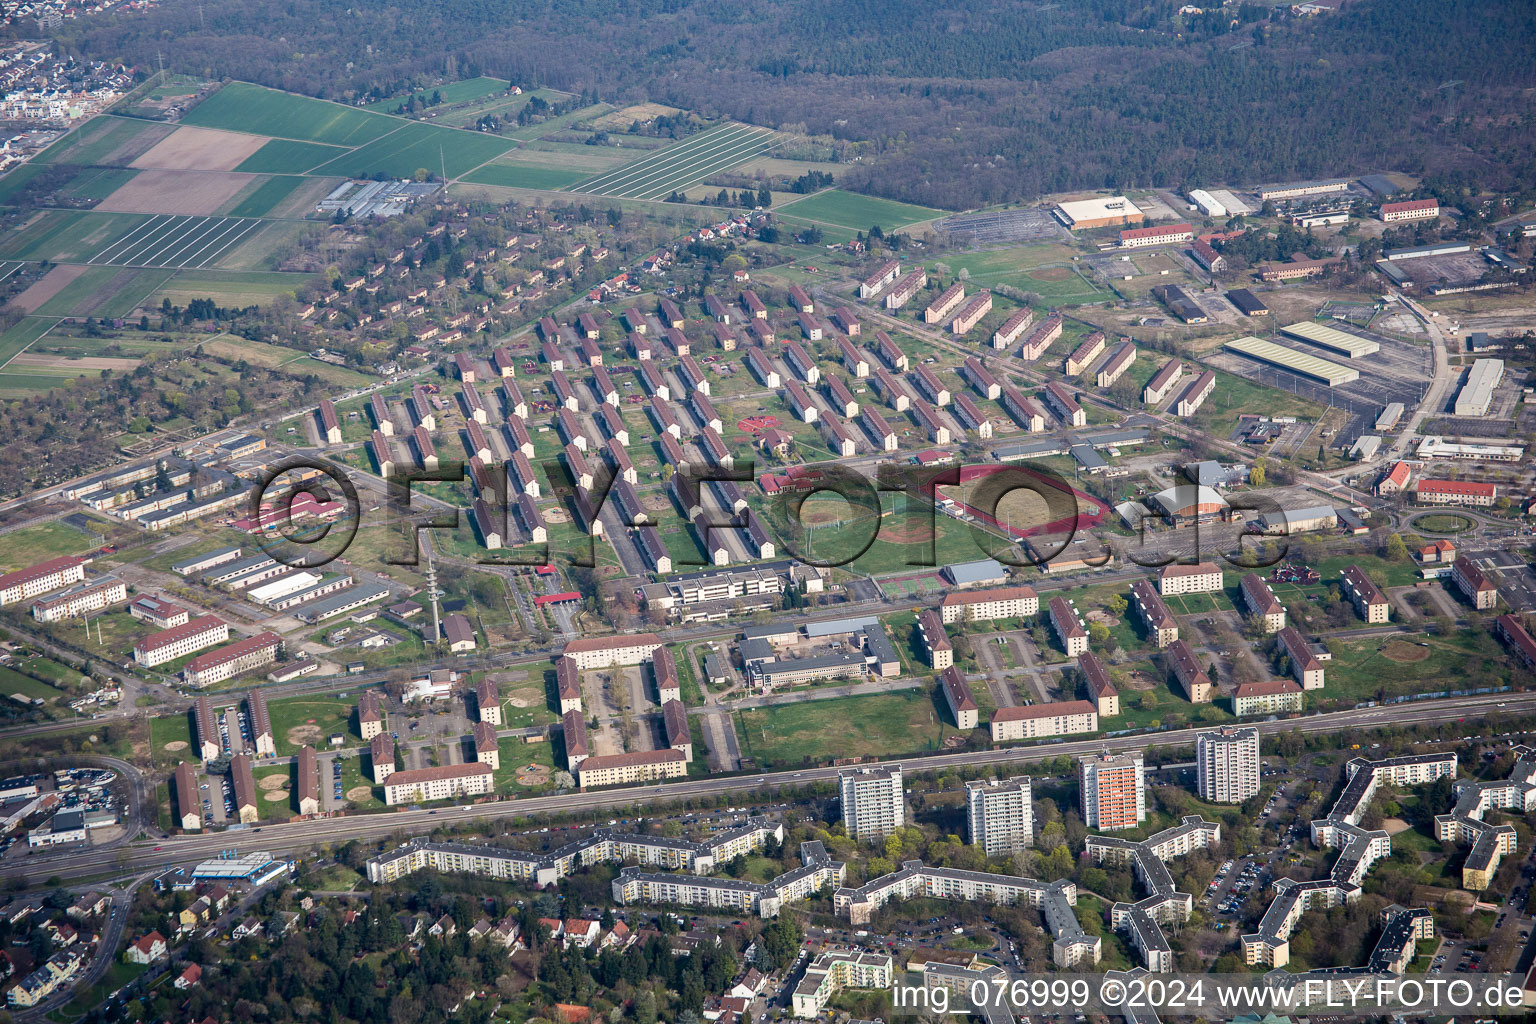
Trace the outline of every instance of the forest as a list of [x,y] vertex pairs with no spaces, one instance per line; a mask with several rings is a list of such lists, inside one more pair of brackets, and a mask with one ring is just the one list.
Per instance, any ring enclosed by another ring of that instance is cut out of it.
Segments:
[[1297,18],[1287,8],[1233,4],[1199,15],[1179,16],[1176,1],[1084,0],[1050,3],[967,0],[925,9],[888,0],[770,0],[756,5],[722,5],[689,0],[642,0],[618,6],[603,0],[429,0],[409,5],[353,0],[258,0],[236,5],[202,5],[194,16],[187,0],[171,0],[145,12],[68,22],[60,44],[83,55],[153,66],[159,55],[178,71],[215,78],[237,78],[350,103],[409,82],[416,89],[478,75],[501,76],[524,86],[550,86],[615,103],[654,100],[756,123],[860,142],[860,158],[842,184],[911,202],[961,209],[1068,189],[1234,183],[1384,170],[1462,175],[1493,188],[1536,177],[1536,115],[1522,93],[1536,84],[1536,12],[1523,0],[1359,0],[1328,16]]

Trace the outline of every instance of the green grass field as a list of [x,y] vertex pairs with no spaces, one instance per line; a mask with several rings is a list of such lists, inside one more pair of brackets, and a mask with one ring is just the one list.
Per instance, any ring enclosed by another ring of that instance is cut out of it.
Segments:
[[73,314],[101,316],[125,316],[159,288],[174,272],[161,269],[137,271],[113,266],[86,267],[81,274],[37,309],[37,315],[62,317]]
[[0,567],[8,571],[64,555],[81,554],[93,541],[79,530],[61,521],[54,521],[34,526],[29,526],[0,536]]
[[797,217],[863,231],[876,224],[888,231],[913,223],[944,216],[944,211],[833,189],[829,189],[781,207],[780,211]]
[[1050,305],[1065,305],[1092,301],[1102,298],[1106,292],[1079,273],[1071,263],[1071,251],[1064,246],[1034,245],[965,253],[946,253],[941,261],[953,271],[967,270],[971,287],[992,287],[1002,284],[1037,293]]
[[301,174],[318,165],[342,155],[345,151],[345,147],[288,139],[271,139],[235,169],[242,172],[282,174]]
[[202,102],[183,118],[182,124],[346,146],[360,146],[373,141],[388,133],[397,123],[387,117],[335,103],[290,94],[244,82],[232,82]]
[[58,262],[85,262],[148,218],[138,214],[104,213],[70,210],[49,210],[36,217],[21,229],[8,233],[0,243],[0,259],[43,260]]
[[62,691],[54,687],[8,667],[0,666],[0,694],[8,696],[14,693],[47,701],[63,695]]
[[263,217],[285,200],[300,186],[306,183],[302,177],[287,175],[276,175],[263,181],[241,199],[233,208],[228,211],[228,215],[239,217]]
[[8,330],[0,334],[0,367],[2,367],[18,354],[26,349],[49,331],[58,321],[54,319],[28,316]]
[[353,745],[361,743],[361,738],[353,727],[354,701],[320,696],[302,697],[270,701],[269,710],[277,752],[281,756],[296,754],[301,745],[309,744],[321,750],[326,744],[326,736],[338,732],[347,736]]
[[93,165],[107,164],[119,148],[147,133],[154,136],[153,140],[146,139],[141,150],[171,134],[173,126],[141,120],[107,115],[91,119],[75,131],[68,133],[35,158],[36,162]]
[[456,177],[510,150],[514,144],[509,140],[486,134],[412,122],[401,123],[391,118],[391,122],[400,125],[395,131],[355,150],[310,170],[309,174],[366,177],[381,173],[400,178],[409,178],[421,169]]
[[138,171],[130,168],[100,167],[91,167],[83,169],[60,190],[60,195],[81,199],[103,200],[138,174]]
[[7,203],[33,179],[48,169],[46,165],[35,160],[13,168],[0,179],[0,204]]
[[799,702],[736,712],[736,728],[743,753],[756,759],[760,769],[784,769],[828,758],[827,737],[835,731],[838,739],[836,757],[883,756],[937,750],[945,737],[959,733],[939,716],[932,693],[924,691]]
[[392,113],[413,95],[428,99],[436,92],[440,97],[440,104],[429,109],[437,109],[477,99],[508,90],[511,82],[483,76],[443,85],[414,90],[368,104],[363,109],[387,114]]
[[[311,279],[309,275],[283,272],[186,270],[177,272],[159,288],[154,297],[156,304],[164,297],[170,297],[174,303],[184,305],[192,299],[204,297],[213,298],[220,305],[231,306],[258,305],[281,295],[292,295],[296,289]],[[283,350],[293,358],[300,358],[301,354],[292,350]]]
[[474,183],[506,187],[547,190],[557,190],[589,176],[589,171],[503,162],[495,162],[479,168],[466,175],[464,180]]
[[154,763],[173,766],[182,761],[198,762],[198,757],[192,748],[192,729],[189,714],[182,714],[156,716],[150,720],[151,758]]

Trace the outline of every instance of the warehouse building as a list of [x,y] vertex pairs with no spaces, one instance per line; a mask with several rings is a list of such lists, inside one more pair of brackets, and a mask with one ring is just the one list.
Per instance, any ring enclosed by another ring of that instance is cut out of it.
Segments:
[[1055,211],[1055,216],[1064,226],[1073,231],[1140,224],[1145,220],[1145,216],[1126,196],[1111,196],[1059,203]]
[[1223,349],[1295,374],[1316,380],[1330,387],[1334,387],[1357,380],[1359,376],[1358,370],[1335,363],[1261,339],[1246,336],[1224,343]]
[[1503,359],[1485,358],[1475,360],[1455,401],[1454,411],[1456,416],[1481,417],[1487,414],[1495,390],[1502,382],[1505,369]]

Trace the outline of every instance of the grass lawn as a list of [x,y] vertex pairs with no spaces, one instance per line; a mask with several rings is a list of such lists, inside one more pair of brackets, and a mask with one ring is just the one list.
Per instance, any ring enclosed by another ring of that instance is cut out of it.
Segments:
[[47,523],[23,528],[0,536],[0,564],[8,572],[64,555],[83,553],[92,543],[93,539],[74,527],[59,520]]
[[535,786],[523,786],[516,781],[518,768],[530,765],[539,765],[549,770],[551,776],[556,771],[564,770],[563,755],[560,761],[556,762],[556,743],[549,741],[529,743],[518,737],[503,737],[498,740],[500,767],[494,774],[495,793],[503,798],[544,794],[552,790],[552,786],[547,783]]
[[1498,672],[1508,665],[1508,656],[1486,631],[1461,631],[1451,637],[1380,638],[1327,641],[1334,660],[1324,663],[1326,684],[1323,691],[1310,693],[1308,702],[1334,700],[1354,702],[1392,696],[1460,689],[1470,685],[1469,678],[1477,667]]
[[355,744],[361,744],[361,738],[354,726],[354,701],[316,695],[270,701],[269,709],[278,756],[294,755],[302,745],[309,744],[318,750],[326,748],[326,737],[337,732],[344,734]]
[[877,225],[887,232],[912,223],[930,220],[944,215],[945,211],[834,189],[828,189],[779,208],[797,217],[857,230],[864,230]]
[[[366,777],[362,774],[366,764],[371,772],[366,753],[355,756],[338,757],[337,761],[342,767],[341,781],[343,794],[356,793],[367,786],[367,795],[360,799],[348,799],[348,805],[354,808],[364,810],[376,810],[384,807],[382,787],[374,786],[371,776]],[[331,785],[331,779],[322,777],[321,788]]]
[[398,123],[389,118],[340,104],[296,95],[244,82],[232,82],[202,102],[182,119],[183,124],[255,134],[348,146],[363,145],[389,133]]
[[883,756],[936,751],[947,736],[960,734],[939,713],[933,693],[920,691],[811,701],[736,711],[735,722],[743,753],[756,759],[760,769],[783,769],[828,760],[828,736],[837,736],[836,757]]
[[1004,284],[1037,293],[1052,306],[1085,302],[1101,298],[1106,294],[1102,288],[1081,274],[1072,264],[1073,251],[1065,246],[1046,244],[1003,248],[964,253],[947,253],[940,261],[956,272],[964,268],[970,276],[967,291]]
[[0,666],[0,694],[8,697],[12,694],[18,694],[25,697],[50,701],[63,695],[62,691],[36,679],[8,667]]
[[[286,764],[273,766],[254,771],[253,775],[260,795],[258,805],[261,820],[288,820],[295,812],[294,767]],[[283,796],[281,800],[267,800],[268,793],[282,792]],[[274,782],[262,783],[268,779],[281,779],[283,785],[279,786]],[[328,780],[321,779],[322,786]]]
[[[171,763],[187,760],[196,760],[197,756],[192,750],[192,730],[190,716],[186,713],[153,717],[150,721],[152,756],[155,760]],[[168,745],[176,749],[167,749]]]
[[1195,418],[1200,427],[1220,436],[1225,436],[1236,420],[1238,413],[1260,410],[1271,416],[1294,416],[1312,421],[1323,415],[1326,407],[1286,392],[1270,388],[1238,376],[1215,369],[1216,388],[1197,413]]

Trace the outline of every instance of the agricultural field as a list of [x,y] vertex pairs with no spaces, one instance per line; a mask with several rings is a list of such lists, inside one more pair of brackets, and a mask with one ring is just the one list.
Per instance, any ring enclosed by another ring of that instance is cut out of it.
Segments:
[[35,158],[33,162],[97,166],[126,166],[172,134],[176,130],[173,126],[146,121],[105,115],[91,119],[74,132],[68,133]]
[[247,175],[224,171],[193,171],[162,169],[144,169],[96,204],[95,210],[140,214],[210,215],[217,213],[253,184],[253,179]]
[[181,268],[203,268],[214,264],[260,227],[263,221],[254,218],[157,215],[143,218],[132,228],[87,258],[85,263],[116,265]]
[[57,289],[46,300],[28,311],[43,316],[60,317],[69,315],[118,317],[125,316],[134,310],[170,276],[170,272],[159,270],[136,270],[113,266],[97,267],[73,265],[56,267],[36,286],[24,294],[24,298],[43,286]]
[[798,218],[853,229],[864,230],[877,225],[887,232],[910,224],[930,220],[943,216],[945,211],[832,189],[828,189],[780,207],[780,212]]
[[270,215],[273,210],[290,198],[297,189],[307,182],[302,177],[287,175],[274,175],[263,180],[247,191],[236,197],[237,202],[224,212],[236,217],[264,217]]
[[282,138],[349,146],[361,146],[386,135],[399,123],[385,116],[325,101],[290,94],[243,82],[234,82],[225,86],[196,107],[183,118],[183,124]]
[[406,122],[388,135],[310,170],[312,174],[358,177],[368,177],[381,173],[397,178],[410,178],[421,168],[453,179],[514,148],[511,141],[492,135],[411,122]]
[[438,86],[425,88],[366,104],[362,109],[387,114],[395,113],[413,94],[423,100],[430,98],[435,92],[440,98],[440,104],[424,109],[423,113],[475,100],[508,90],[512,84],[507,81],[484,76]]
[[586,171],[510,162],[493,162],[477,169],[466,175],[464,180],[474,183],[505,187],[541,190],[558,190],[589,176]]
[[104,200],[133,179],[138,172],[131,168],[89,167],[83,169],[63,187],[59,191],[60,196],[80,200]]
[[[151,305],[157,304],[164,298],[170,298],[173,304],[182,305],[195,298],[213,298],[217,305],[237,307],[264,304],[281,295],[292,295],[296,289],[310,280],[309,275],[277,272],[241,272],[185,270],[174,273],[151,298]],[[293,351],[292,356],[296,358],[300,354]]]
[[142,223],[146,218],[125,214],[115,214],[68,210],[50,210],[33,217],[26,225],[5,235],[0,241],[0,259],[12,259],[69,263],[83,263]]
[[0,367],[4,367],[17,355],[24,351],[50,330],[56,322],[50,319],[28,317],[0,335]]
[[13,168],[0,178],[0,204],[6,204],[33,179],[42,174],[48,169],[46,164],[34,160]]
[[684,141],[645,156],[623,167],[597,175],[570,189],[574,193],[646,200],[662,200],[674,191],[682,191],[701,182],[713,174],[729,169],[758,156],[772,148],[777,134],[769,129],[728,122],[705,130]]
[[345,154],[346,148],[312,142],[284,139],[270,139],[234,169],[248,173],[301,174],[323,163]]

